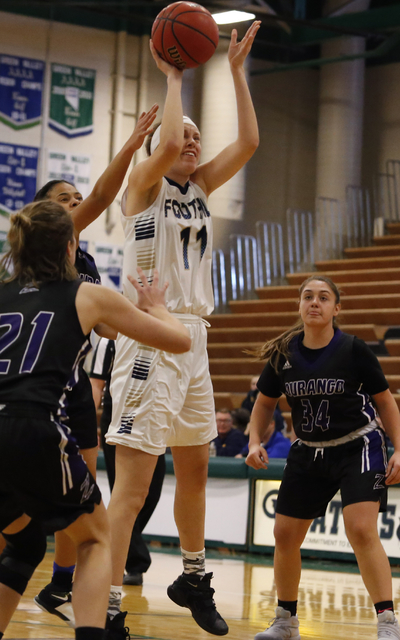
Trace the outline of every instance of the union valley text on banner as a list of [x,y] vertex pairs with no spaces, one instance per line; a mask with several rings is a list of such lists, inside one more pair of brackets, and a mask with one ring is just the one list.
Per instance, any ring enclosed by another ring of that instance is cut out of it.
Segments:
[[50,105],[49,126],[61,134],[69,138],[90,134],[93,130],[93,107],[96,70],[85,69],[58,64],[51,64],[51,84]]
[[14,129],[18,130],[38,125],[41,120],[41,114],[44,68],[44,62],[32,59],[0,54],[0,121]]
[[38,154],[39,150],[37,148],[18,145],[13,145],[6,143],[0,143],[0,215],[7,217],[12,213],[33,200],[36,189]]
[[59,151],[49,150],[47,154],[47,172],[45,182],[52,180],[65,180],[75,185],[77,189],[85,199],[90,193],[90,179],[91,157],[73,153],[68,153]]

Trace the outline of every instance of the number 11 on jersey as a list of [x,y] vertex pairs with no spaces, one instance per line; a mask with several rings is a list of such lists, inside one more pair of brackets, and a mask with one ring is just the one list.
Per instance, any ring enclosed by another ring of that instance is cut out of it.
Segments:
[[[187,226],[186,228],[182,230],[180,235],[181,237],[183,252],[183,261],[185,270],[190,270],[189,253],[188,248],[189,246],[190,236],[192,228]],[[207,247],[207,231],[205,225],[196,233],[196,243],[200,241],[200,262]]]

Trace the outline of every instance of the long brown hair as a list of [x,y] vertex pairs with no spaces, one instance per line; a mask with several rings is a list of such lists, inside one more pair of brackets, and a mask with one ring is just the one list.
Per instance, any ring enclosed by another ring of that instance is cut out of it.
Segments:
[[[290,328],[275,338],[270,340],[259,348],[248,352],[255,356],[260,360],[269,360],[274,369],[278,372],[278,364],[281,354],[287,358],[290,354],[289,345],[292,339],[303,331],[304,327],[304,320],[300,319]],[[336,304],[340,304],[340,292],[338,288],[330,278],[326,276],[317,274],[309,277],[302,283],[299,289],[299,299],[308,283],[315,281],[320,281],[325,282],[334,294]],[[338,328],[338,323],[335,316],[333,319],[333,328]]]
[[5,272],[9,271],[13,274],[3,281],[8,282],[16,279],[23,284],[62,280],[73,280],[77,278],[76,268],[71,263],[67,254],[68,242],[73,241],[74,227],[70,214],[65,211],[61,205],[50,200],[44,200],[29,204],[10,217],[11,226],[7,237],[10,248],[1,262],[2,268]]

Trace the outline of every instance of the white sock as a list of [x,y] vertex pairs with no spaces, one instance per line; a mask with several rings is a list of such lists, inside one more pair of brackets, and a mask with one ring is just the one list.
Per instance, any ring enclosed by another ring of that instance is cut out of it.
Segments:
[[108,616],[112,619],[120,612],[120,610],[122,599],[122,586],[111,585],[110,589],[108,610],[107,611]]
[[185,550],[181,547],[181,552],[182,556],[184,571],[185,574],[193,574],[201,576],[205,576],[205,549],[197,552],[190,552]]

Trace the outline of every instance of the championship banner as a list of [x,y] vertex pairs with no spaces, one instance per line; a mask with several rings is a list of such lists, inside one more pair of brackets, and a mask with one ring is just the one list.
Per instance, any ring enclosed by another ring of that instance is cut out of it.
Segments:
[[49,126],[59,133],[69,138],[90,134],[93,130],[93,110],[94,92],[96,71],[93,70],[52,63],[51,68],[51,81]]
[[122,246],[114,245],[110,244],[96,243],[95,248],[94,257],[101,279],[103,285],[117,291],[122,291],[122,276],[123,254],[123,250]]
[[91,156],[86,156],[79,154],[48,150],[47,154],[46,177],[45,182],[52,180],[65,180],[74,184],[84,199],[91,193],[90,182]]
[[[331,552],[353,555],[353,550],[347,538],[345,533],[340,494],[338,493],[328,505],[325,516],[314,520],[306,536],[301,548],[305,550],[323,552],[328,558]],[[275,547],[273,531],[275,520],[275,506],[279,488],[281,481],[256,480],[256,488],[254,512],[253,545]],[[400,510],[400,487],[390,487],[388,493],[388,500],[387,511],[378,515],[378,531],[383,546],[389,558],[400,559],[400,528],[399,524]]]
[[45,63],[41,61],[32,59],[0,54],[0,121],[14,129],[19,130],[38,125],[41,119],[42,95]]
[[11,213],[18,210],[33,200],[36,190],[37,170],[39,148],[18,145],[14,145],[6,143],[0,143],[0,216],[8,217]]

